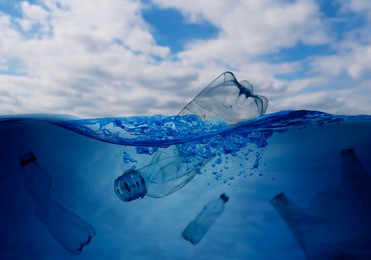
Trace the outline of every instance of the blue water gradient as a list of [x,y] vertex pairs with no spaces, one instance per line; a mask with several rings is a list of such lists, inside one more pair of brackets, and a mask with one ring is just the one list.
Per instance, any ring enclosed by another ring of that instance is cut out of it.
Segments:
[[[248,120],[232,126],[218,120],[204,121],[195,115],[173,116],[151,116],[119,118],[81,119],[69,116],[47,115],[30,115],[4,116],[0,118],[0,194],[0,202],[2,206],[0,213],[0,259],[64,259],[72,257],[53,238],[45,227],[35,218],[32,200],[23,189],[23,174],[17,157],[32,150],[41,165],[48,171],[52,180],[51,194],[54,199],[92,225],[96,231],[95,237],[78,257],[85,259],[187,259],[191,258],[214,259],[304,259],[304,253],[287,226],[269,202],[276,194],[284,193],[296,204],[304,208],[309,206],[313,198],[327,187],[341,183],[341,171],[340,154],[343,149],[353,148],[367,172],[371,174],[371,115],[346,116],[335,115],[314,111],[299,110],[295,111],[282,111]],[[212,160],[198,172],[198,176],[183,188],[173,194],[161,199],[145,198],[125,204],[117,198],[112,187],[114,180],[128,169],[140,168],[148,164],[156,151],[171,151],[175,146],[180,147],[186,158],[214,156]],[[230,198],[224,213],[196,247],[181,239],[181,232],[206,202],[225,192]]]

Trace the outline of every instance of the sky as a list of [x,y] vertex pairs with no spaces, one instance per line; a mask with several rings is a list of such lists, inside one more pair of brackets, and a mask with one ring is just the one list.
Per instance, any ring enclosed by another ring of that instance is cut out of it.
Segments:
[[0,0],[0,115],[35,113],[71,114],[82,118],[166,114],[175,115],[209,83],[225,71],[232,71],[239,80],[247,80],[254,85],[254,92],[269,99],[268,113],[290,109],[316,110],[336,114],[371,114],[371,0],[211,0],[195,1],[173,0],[42,0],[22,1]]

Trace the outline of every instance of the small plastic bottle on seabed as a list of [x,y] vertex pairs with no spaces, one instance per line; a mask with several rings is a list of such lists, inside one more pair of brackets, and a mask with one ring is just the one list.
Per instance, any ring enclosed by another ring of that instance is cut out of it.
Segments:
[[183,238],[189,241],[193,244],[198,244],[210,228],[223,212],[225,203],[230,199],[224,192],[219,198],[211,201],[204,206],[203,210],[199,213],[195,219],[190,222],[183,232],[182,235]]
[[19,157],[24,174],[24,189],[33,199],[35,207],[35,215],[48,229],[55,239],[68,251],[73,254],[80,254],[84,246],[87,246],[96,232],[92,226],[84,220],[72,212],[63,207],[59,202],[53,201],[50,194],[51,184],[51,178],[49,174],[42,166],[38,164],[36,156],[31,152],[30,152]]

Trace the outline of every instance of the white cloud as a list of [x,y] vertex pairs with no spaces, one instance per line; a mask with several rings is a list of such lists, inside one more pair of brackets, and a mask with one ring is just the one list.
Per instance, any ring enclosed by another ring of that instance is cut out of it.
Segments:
[[[169,46],[161,46],[156,43],[150,26],[143,18],[141,13],[145,7],[139,0],[115,0],[97,1],[45,0],[33,4],[26,2],[20,2],[21,17],[12,17],[0,12],[0,69],[9,75],[0,74],[0,114],[29,113],[66,113],[84,117],[107,116],[125,116],[142,114],[175,114],[205,86],[225,70],[233,70],[239,79],[246,79],[255,85],[256,93],[266,95],[270,100],[269,113],[281,109],[313,109],[336,113],[369,113],[371,106],[360,92],[367,91],[367,77],[371,70],[371,40],[368,32],[369,22],[346,33],[340,40],[335,38],[328,20],[320,10],[315,0],[286,1],[282,0],[236,1],[232,4],[228,1],[206,1],[191,2],[176,0],[152,0],[152,4],[164,8],[178,9],[189,23],[209,23],[220,31],[214,39],[195,40],[187,42],[183,51],[171,54]],[[333,54],[326,56],[318,56],[290,62],[279,60],[280,50],[294,47],[299,44],[310,45],[332,44]],[[348,4],[342,3],[344,15],[348,12],[356,12],[368,18],[370,8],[355,0]],[[326,85],[338,84],[340,90],[326,89]],[[260,57],[279,56],[275,62]],[[351,93],[356,97],[350,101],[345,97]],[[352,86],[350,91],[343,91],[348,85]],[[342,81],[345,74],[346,80]]]
[[50,30],[49,25],[49,18],[50,13],[42,7],[38,5],[31,5],[30,3],[23,1],[25,2],[21,2],[20,6],[23,14],[23,18],[18,20],[18,22],[22,27],[22,29],[26,31],[31,30],[33,26],[40,26],[42,27],[40,31],[46,32]]
[[[120,114],[118,106],[122,106],[123,114],[129,114],[132,110],[132,103],[137,104],[139,100],[143,98],[143,89],[147,91],[149,95],[154,95],[148,85],[139,87],[138,83],[145,74],[150,76],[146,79],[157,76],[158,81],[166,82],[166,75],[160,76],[161,72],[156,63],[156,57],[165,57],[170,50],[166,47],[157,46],[144,21],[139,13],[141,6],[140,1],[97,1],[95,5],[88,1],[64,1],[62,6],[55,1],[46,1],[44,6],[21,3],[23,14],[21,19],[12,19],[8,16],[2,14],[1,25],[3,34],[1,36],[2,49],[1,54],[11,58],[19,58],[27,69],[27,75],[17,81],[1,75],[2,83],[0,89],[7,89],[17,100],[20,88],[31,100],[25,100],[19,107],[6,108],[8,103],[2,103],[3,111],[11,111],[15,113],[52,111],[56,112],[81,114],[86,116]],[[31,30],[33,25],[40,25],[43,29],[38,31],[31,37],[23,37],[16,27],[16,23],[20,24],[24,30]],[[123,86],[131,86],[129,94]],[[28,88],[24,88],[18,84],[26,84]],[[84,107],[88,103],[92,108]],[[177,69],[173,65],[168,68]],[[108,102],[104,106],[101,102]]]
[[197,60],[202,63],[205,60],[213,60],[240,65],[257,55],[276,52],[281,48],[294,46],[299,42],[311,45],[327,43],[331,40],[327,35],[324,24],[320,18],[320,14],[317,6],[314,1],[301,0],[291,3],[283,1],[270,1],[266,0],[262,1],[236,1],[232,4],[227,1],[202,1],[194,2],[166,0],[162,1],[154,1],[164,8],[176,8],[181,10],[187,17],[202,17],[197,19],[188,19],[194,21],[204,20],[209,22],[220,30],[219,36],[215,39],[204,40],[189,43],[186,50],[178,55],[183,59]]
[[358,13],[365,13],[369,20],[370,18],[371,20],[371,6],[369,2],[368,1],[360,0],[338,0],[343,9],[343,11],[350,11]]

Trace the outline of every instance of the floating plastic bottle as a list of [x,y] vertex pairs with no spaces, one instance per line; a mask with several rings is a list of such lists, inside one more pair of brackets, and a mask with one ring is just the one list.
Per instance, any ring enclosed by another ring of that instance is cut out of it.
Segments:
[[189,103],[182,109],[178,115],[195,114],[206,120],[215,119],[221,119],[229,124],[236,124],[248,119],[264,115],[267,109],[268,103],[268,99],[263,96],[253,94],[253,85],[245,80],[238,82],[235,76],[230,72],[225,72],[212,82],[204,89]]
[[[128,170],[115,180],[114,185],[114,190],[116,194],[121,200],[126,202],[141,198],[146,195],[157,198],[163,197],[173,193],[183,187],[192,180],[202,167],[214,158],[215,154],[210,154],[205,157],[184,158],[182,151],[179,147],[175,147],[172,152],[159,151],[155,153],[149,165],[137,170],[133,169]],[[210,84],[193,100],[184,107],[178,115],[195,114],[205,120],[217,119],[222,120],[229,124],[235,124],[248,119],[262,115],[266,112],[268,101],[265,97],[253,94],[253,86],[246,81],[238,82],[234,75],[230,72],[225,72]]]
[[204,206],[203,210],[199,213],[195,219],[190,222],[183,232],[182,235],[183,238],[189,241],[193,244],[198,244],[210,228],[219,217],[223,213],[225,204],[229,199],[227,195],[223,193],[219,198],[211,201]]
[[20,164],[23,168],[24,176],[24,189],[33,199],[35,206],[35,215],[48,229],[55,239],[69,252],[75,254],[80,254],[83,248],[89,243],[96,232],[92,226],[77,215],[63,207],[59,202],[53,201],[50,194],[51,184],[51,177],[45,169],[37,163],[37,159],[33,153],[30,152],[20,157]]

